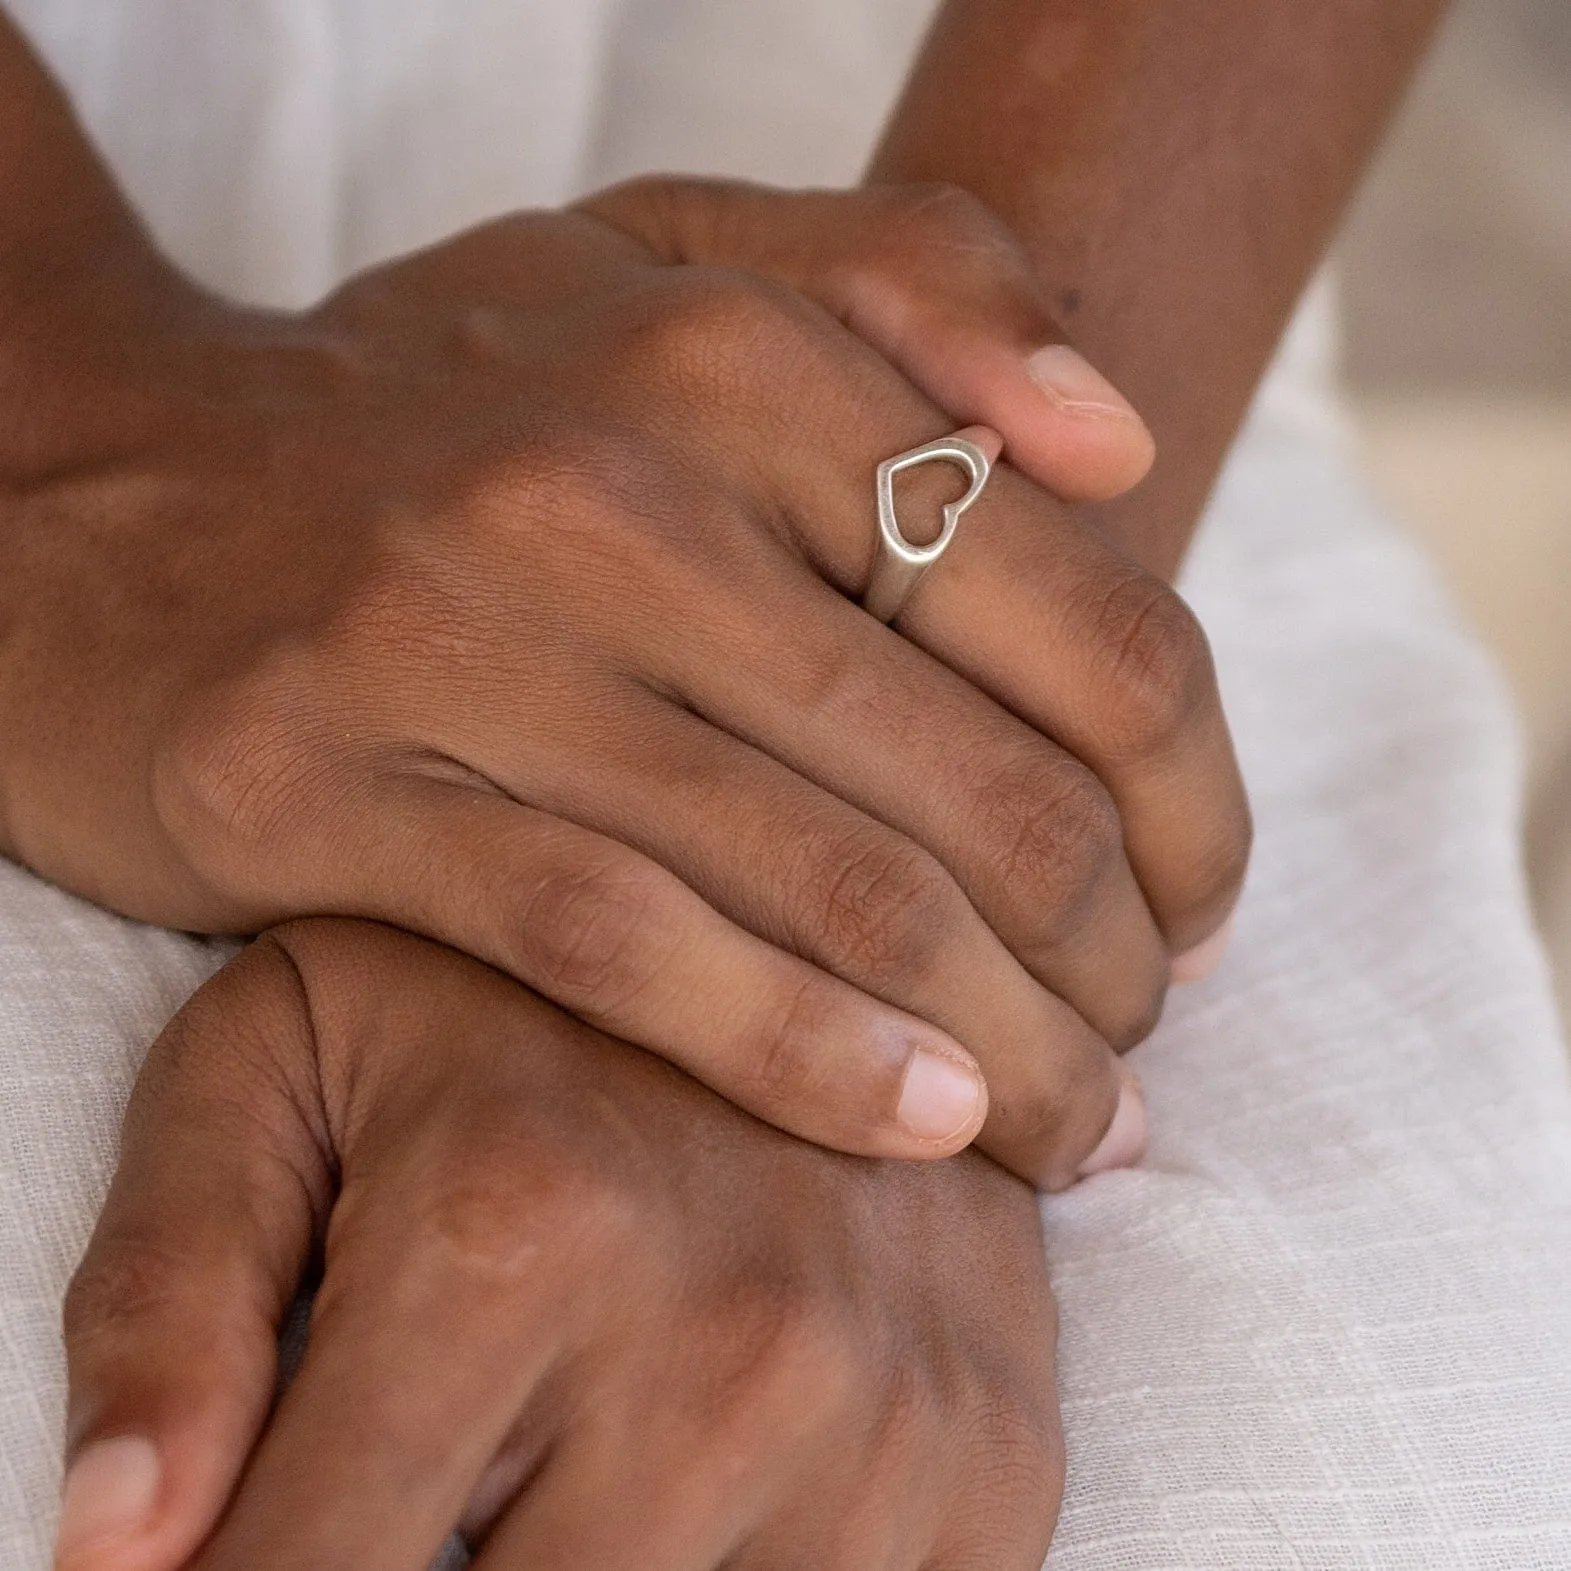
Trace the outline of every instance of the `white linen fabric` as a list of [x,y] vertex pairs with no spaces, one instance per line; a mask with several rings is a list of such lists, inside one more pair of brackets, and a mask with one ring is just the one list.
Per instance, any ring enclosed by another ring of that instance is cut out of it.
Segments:
[[[1258,817],[1258,849],[1232,952],[1217,977],[1176,997],[1161,1030],[1135,1057],[1149,1089],[1155,1137],[1143,1170],[1104,1176],[1043,1206],[1063,1325],[1059,1355],[1071,1473],[1052,1571],[1519,1571],[1571,1567],[1571,1089],[1517,861],[1518,772],[1514,732],[1496,675],[1456,625],[1428,570],[1369,504],[1335,432],[1321,298],[1263,397],[1206,524],[1186,584],[1213,638]],[[354,267],[514,204],[550,202],[637,168],[679,167],[821,183],[853,176],[918,34],[924,5],[906,0],[232,0],[13,0],[158,233],[193,273],[250,300],[305,302]],[[48,1564],[63,1398],[57,1307],[111,1169],[118,1116],[147,1042],[228,948],[123,922],[0,862],[0,1566],[35,1571]]]

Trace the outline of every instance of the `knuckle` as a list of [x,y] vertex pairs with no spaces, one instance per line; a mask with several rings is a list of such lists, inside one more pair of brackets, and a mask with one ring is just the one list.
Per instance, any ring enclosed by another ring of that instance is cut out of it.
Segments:
[[1167,992],[1165,973],[1155,977],[1143,987],[1137,983],[1131,986],[1125,997],[1112,1002],[1107,1020],[1103,1024],[1103,1033],[1110,1048],[1120,1054],[1127,1052],[1151,1036],[1162,1018]]
[[[875,206],[874,222],[866,227],[861,243],[831,269],[831,294],[849,303],[854,317],[866,311],[883,320],[911,320],[932,304],[936,294],[984,295],[1002,310],[1016,294],[1034,296],[1030,265],[1020,244],[1005,222],[977,197],[958,186],[936,182],[888,186],[867,191],[865,198]],[[1038,329],[1028,307],[1018,307],[1028,319],[1019,324],[1023,332]]]
[[799,1109],[805,1101],[812,1101],[829,1066],[825,1056],[815,1048],[827,1035],[833,1011],[817,977],[807,977],[794,989],[757,1037],[747,1074],[755,1092],[766,1105]]
[[485,1152],[472,1156],[457,1170],[430,1176],[401,1216],[409,1270],[442,1294],[459,1284],[469,1293],[508,1295],[537,1287],[544,1267],[555,1280],[564,1280],[573,1269],[618,1260],[625,1262],[639,1235],[637,1198],[620,1179],[615,1164],[545,1157],[538,1149],[522,1150],[494,1138]]
[[1000,217],[982,200],[962,187],[946,182],[916,182],[888,189],[897,223],[907,231],[907,237],[918,236],[929,246],[965,250],[1014,251],[1014,238]]
[[1116,803],[1089,770],[1061,767],[1045,772],[1038,767],[1015,771],[994,780],[983,796],[982,830],[991,847],[990,856],[995,883],[1016,906],[1017,916],[1040,943],[1051,946],[1068,939],[1082,924],[1099,888],[1123,850],[1123,830]]
[[819,946],[826,946],[832,963],[875,992],[927,977],[958,928],[964,898],[942,866],[924,850],[891,834],[875,833],[857,835],[850,843],[823,848],[810,878],[815,887],[810,900]]
[[697,266],[667,270],[650,309],[629,330],[630,357],[669,388],[712,398],[717,390],[744,389],[755,378],[758,364],[775,365],[794,353],[792,344],[801,335],[800,312],[791,308],[787,291],[765,279],[733,269]]
[[643,173],[623,179],[592,193],[578,204],[580,209],[603,220],[643,245],[669,263],[686,263],[693,259],[683,242],[694,196],[702,194],[701,183],[667,174]]
[[1130,574],[1108,591],[1099,608],[1098,634],[1106,655],[1105,733],[1113,749],[1120,755],[1145,759],[1171,749],[1215,699],[1215,679],[1209,644],[1197,618],[1180,596],[1160,580],[1146,574]]
[[151,1245],[127,1240],[96,1241],[69,1284],[62,1307],[62,1326],[68,1349],[113,1337],[117,1331],[132,1327],[176,1303],[182,1272],[179,1261]]
[[844,1411],[862,1385],[866,1363],[851,1313],[829,1289],[789,1281],[773,1288],[761,1283],[754,1294],[751,1312],[751,1383],[775,1421],[797,1431],[823,1421],[826,1416]]
[[1252,850],[1253,828],[1247,804],[1241,804],[1239,811],[1207,844],[1197,864],[1190,869],[1183,898],[1166,914],[1168,925],[1196,935],[1195,941],[1209,935],[1234,907],[1246,879]]
[[1082,1111],[1089,1106],[1105,1105],[1105,1088],[1100,1049],[1095,1053],[1076,1053],[1059,1058],[1021,1088],[1012,1103],[1012,1144],[1023,1161],[1045,1173],[1064,1157],[1066,1142],[1077,1125],[1083,1124]]
[[214,685],[183,707],[179,718],[166,728],[154,749],[149,788],[155,817],[167,836],[200,871],[230,874],[230,859],[268,845],[299,801],[293,786],[309,721],[305,707],[286,681],[252,676]]
[[599,1014],[616,1013],[631,1003],[653,982],[660,957],[654,937],[659,894],[656,874],[629,859],[609,855],[584,857],[571,864],[541,869],[524,896],[517,925],[520,970],[547,993],[573,1005],[592,1000]]

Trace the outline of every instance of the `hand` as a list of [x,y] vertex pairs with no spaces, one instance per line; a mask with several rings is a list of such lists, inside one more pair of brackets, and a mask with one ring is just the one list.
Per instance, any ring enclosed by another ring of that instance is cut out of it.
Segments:
[[[1177,953],[1214,931],[1236,897],[1249,826],[1203,636],[1174,593],[1081,529],[1037,486],[1003,469],[893,633],[852,605],[869,569],[876,462],[956,425],[873,349],[793,289],[732,270],[670,264],[596,215],[521,214],[362,276],[303,317],[220,307],[142,266],[95,273],[49,307],[53,418],[0,423],[24,453],[9,466],[0,670],[0,819],[7,844],[46,875],[137,917],[198,929],[252,931],[301,912],[365,914],[430,934],[501,967],[601,1028],[667,1056],[743,1107],[803,1136],[869,1155],[942,1156],[973,1136],[992,1092],[983,1149],[1049,1188],[1137,1152],[1140,1119],[1112,1054],[1150,1029]],[[1033,450],[1019,372],[995,411],[982,394],[1009,344],[1053,333],[1001,231],[930,194],[791,199],[707,189],[692,204],[718,260],[774,263],[940,382],[953,345],[897,324],[994,321],[987,355],[939,389],[992,416],[1062,491],[1134,476],[1150,453],[1137,422],[1038,398]],[[630,229],[648,204],[625,193],[602,204]]]
[[[1054,1327],[1036,1202],[1027,1187],[971,1153],[934,1166],[850,1159],[778,1134],[649,1055],[605,1038],[469,959],[384,927],[319,920],[263,938],[196,996],[154,1047],[135,1090],[110,1199],[66,1302],[71,1452],[58,1571],[176,1571],[198,1548],[195,1571],[361,1566],[420,1571],[460,1522],[484,1571],[529,1567],[757,1571],[771,1567],[1037,1571],[1056,1515],[1063,1468],[1052,1373]],[[323,1264],[304,1364],[272,1415],[277,1326],[316,1250]]]

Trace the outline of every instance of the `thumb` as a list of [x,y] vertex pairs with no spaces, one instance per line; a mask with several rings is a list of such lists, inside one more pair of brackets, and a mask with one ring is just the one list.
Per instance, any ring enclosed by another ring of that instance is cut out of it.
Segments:
[[1129,402],[1071,346],[1050,311],[1028,254],[1009,228],[983,203],[955,186],[885,185],[850,191],[785,192],[739,182],[655,177],[639,178],[589,197],[581,208],[639,240],[671,262],[742,268],[784,282],[817,302],[882,355],[959,424],[981,424],[1000,432],[1009,463],[1066,501],[1102,501],[1120,495],[1144,478],[1156,454],[1149,430]]
[[315,1098],[311,1028],[299,977],[282,949],[265,937],[209,982],[170,1024],[150,1052],[128,1108],[119,1165],[99,1223],[67,1295],[63,1317],[69,1376],[67,1463],[55,1560],[57,1571],[175,1571],[199,1548],[223,1510],[275,1396],[278,1327],[302,1274],[332,1180],[308,1121]]

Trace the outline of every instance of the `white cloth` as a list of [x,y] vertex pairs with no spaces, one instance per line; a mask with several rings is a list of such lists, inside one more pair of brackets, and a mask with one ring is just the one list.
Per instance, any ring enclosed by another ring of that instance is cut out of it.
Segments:
[[[1051,1571],[1528,1571],[1571,1568],[1571,1091],[1516,858],[1516,742],[1496,676],[1454,622],[1423,563],[1377,516],[1350,470],[1324,390],[1324,324],[1304,331],[1237,454],[1198,549],[1188,587],[1212,633],[1258,815],[1258,849],[1233,951],[1215,979],[1181,995],[1137,1061],[1149,1088],[1155,1140],[1143,1171],[1105,1176],[1044,1207],[1063,1324],[1060,1358],[1071,1475]],[[905,0],[514,0],[28,0],[13,7],[55,60],[157,231],[193,272],[256,300],[305,301],[349,268],[512,204],[548,201],[638,167],[683,167],[825,182],[854,173],[918,31],[922,6]],[[118,1112],[148,1040],[224,950],[115,919],[0,863],[0,1565],[26,1571],[47,1565],[62,1405],[57,1305],[110,1170]]]

